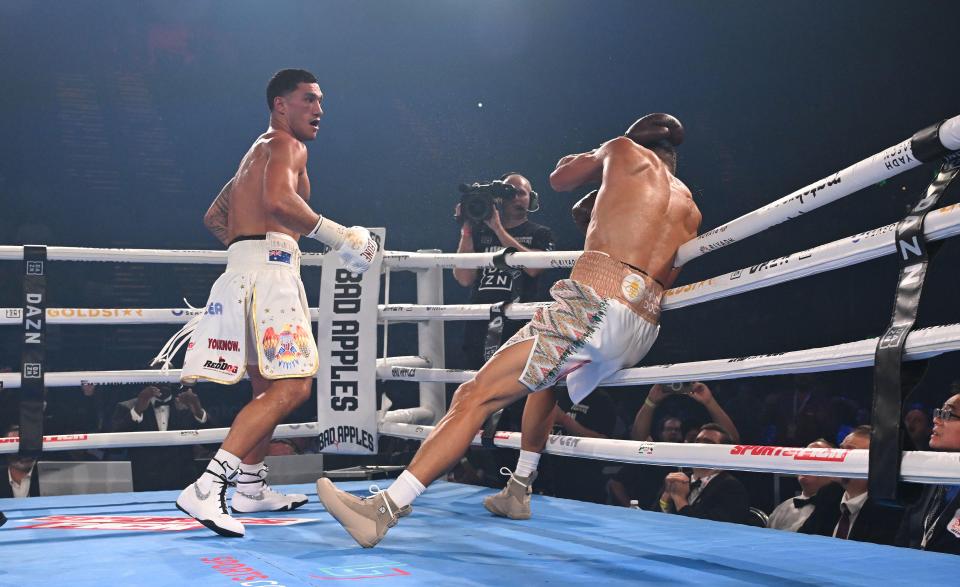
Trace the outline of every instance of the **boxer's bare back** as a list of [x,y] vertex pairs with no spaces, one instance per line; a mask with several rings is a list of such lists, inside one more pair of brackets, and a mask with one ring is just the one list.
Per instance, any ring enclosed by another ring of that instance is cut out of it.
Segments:
[[598,180],[603,180],[593,203],[584,249],[601,251],[620,261],[642,269],[666,287],[673,283],[680,269],[672,266],[678,247],[695,237],[702,217],[687,187],[671,173],[666,164],[650,150],[625,137],[619,137],[605,143],[595,151],[563,157],[551,177],[551,185],[558,191],[568,191]]

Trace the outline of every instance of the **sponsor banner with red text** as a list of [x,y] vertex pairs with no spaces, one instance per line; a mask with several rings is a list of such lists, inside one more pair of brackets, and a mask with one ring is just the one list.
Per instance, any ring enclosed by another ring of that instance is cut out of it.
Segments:
[[[868,451],[822,448],[804,448],[740,445],[719,445],[688,443],[641,442],[551,435],[543,452],[563,456],[598,459],[616,462],[710,468],[733,470],[855,478],[867,478]],[[960,484],[960,453],[951,453],[924,451],[905,451],[901,472],[902,480],[913,482]],[[381,434],[411,439],[424,439],[433,430],[433,426],[416,425],[385,422],[381,424]],[[496,447],[520,449],[520,433],[498,431],[494,438]],[[481,446],[481,439],[479,431],[473,441],[473,445]]]

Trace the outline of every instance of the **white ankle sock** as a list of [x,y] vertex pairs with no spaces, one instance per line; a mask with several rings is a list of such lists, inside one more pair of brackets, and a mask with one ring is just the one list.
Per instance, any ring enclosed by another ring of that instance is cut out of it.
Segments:
[[399,509],[410,504],[426,490],[425,486],[412,474],[408,471],[403,471],[393,484],[386,490],[387,494]]
[[219,480],[218,475],[222,474],[227,477],[233,474],[241,464],[241,458],[234,455],[220,448],[209,464],[206,470],[196,482],[201,491],[208,491],[215,480]]
[[518,462],[515,469],[514,474],[520,477],[528,477],[537,469],[540,458],[540,453],[522,450],[521,450],[519,455]]
[[[260,479],[259,474],[265,463],[261,462],[253,464],[240,463],[239,468],[242,476],[238,478],[237,490],[248,495],[257,495],[263,490],[265,483],[265,479]],[[255,482],[251,478],[257,479]]]
[[260,462],[255,464],[240,463],[239,468],[241,472],[246,474],[255,476],[259,473],[260,469],[264,467],[264,462]]

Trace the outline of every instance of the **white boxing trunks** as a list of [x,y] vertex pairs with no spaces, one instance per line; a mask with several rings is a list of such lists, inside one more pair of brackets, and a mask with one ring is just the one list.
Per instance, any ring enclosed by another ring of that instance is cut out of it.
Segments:
[[185,384],[201,379],[224,384],[234,384],[242,378],[248,364],[256,364],[265,379],[301,378],[314,376],[318,369],[318,352],[313,335],[308,305],[300,276],[300,251],[296,241],[282,233],[269,232],[265,237],[239,241],[229,245],[226,271],[213,285],[203,314],[195,318],[169,342],[158,358],[161,363],[176,354],[177,340],[190,336],[181,377]]
[[645,356],[659,334],[659,306],[663,291],[663,287],[649,276],[598,251],[587,251],[577,261],[569,279],[556,281],[550,292],[555,302],[548,307],[538,309],[531,321],[503,345],[502,349],[531,338],[535,341],[519,381],[533,392],[551,386],[565,377],[569,395],[572,403],[578,403],[588,396],[603,379],[624,368],[633,366]]

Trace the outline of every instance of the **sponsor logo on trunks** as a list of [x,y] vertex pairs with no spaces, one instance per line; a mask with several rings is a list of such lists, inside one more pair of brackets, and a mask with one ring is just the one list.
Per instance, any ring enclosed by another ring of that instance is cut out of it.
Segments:
[[187,348],[187,350],[191,350],[193,349],[195,345],[193,341],[192,340],[188,343]]
[[[137,516],[66,515],[55,515],[32,519],[34,523],[20,528],[39,529],[83,530],[100,530],[115,531],[119,530],[138,531],[178,531],[200,529],[204,526],[191,518],[183,517]],[[319,521],[308,518],[236,518],[246,525],[284,526]]]
[[285,369],[292,369],[300,365],[300,359],[310,359],[310,334],[298,324],[294,329],[293,324],[286,324],[281,328],[279,333],[272,327],[267,328],[261,342],[264,355],[270,363],[276,363],[278,367]]
[[211,370],[219,371],[234,374],[238,373],[238,366],[229,364],[221,355],[218,362],[214,362],[208,359],[204,364],[204,368]]
[[631,273],[624,277],[621,284],[621,291],[627,301],[634,303],[638,302],[641,300],[646,289],[646,285],[644,281],[640,276]]
[[211,349],[225,351],[230,351],[239,352],[239,342],[235,340],[229,340],[212,338],[208,338],[208,348]]
[[799,461],[844,462],[849,453],[847,449],[821,448],[797,448],[766,446],[737,445],[731,449],[729,454],[735,456],[784,457]]
[[324,567],[319,570],[317,574],[310,575],[311,578],[326,580],[349,580],[372,579],[395,576],[410,576],[410,572],[397,568],[406,565],[402,563],[388,562],[379,562],[381,563],[361,564],[337,567]]
[[960,510],[958,510],[955,516],[947,527],[947,530],[952,534],[958,538],[960,538]]
[[223,311],[223,307],[221,303],[215,302],[211,302],[208,306],[205,313],[209,315],[222,315]]
[[290,264],[291,262],[291,253],[287,251],[275,249],[269,251],[268,261],[273,262],[277,262],[281,263]]

